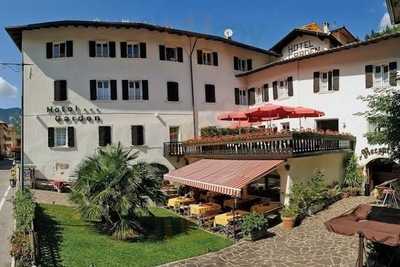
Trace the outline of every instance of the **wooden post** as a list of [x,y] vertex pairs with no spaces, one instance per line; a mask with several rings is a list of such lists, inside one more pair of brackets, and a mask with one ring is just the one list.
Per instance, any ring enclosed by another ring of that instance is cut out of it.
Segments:
[[234,200],[233,216],[233,231],[234,233],[233,234],[235,242],[237,240],[236,233],[236,218],[235,213],[237,206],[237,197],[235,197]]
[[364,238],[362,234],[360,232],[359,235],[359,249],[358,253],[357,266],[359,267],[363,267],[363,260],[364,256],[363,258],[364,246]]

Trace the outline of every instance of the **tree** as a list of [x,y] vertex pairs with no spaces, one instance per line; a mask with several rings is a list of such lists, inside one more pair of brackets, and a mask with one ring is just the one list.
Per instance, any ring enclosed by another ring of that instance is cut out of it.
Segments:
[[384,35],[391,34],[395,33],[400,32],[400,25],[394,25],[392,26],[386,26],[385,29],[382,30],[378,32],[376,32],[373,30],[372,29],[369,35],[368,33],[365,37],[366,41],[367,40],[379,37]]
[[84,160],[79,166],[76,172],[76,176],[77,180],[72,189],[71,199],[77,204],[82,217],[87,220],[99,222],[102,227],[116,239],[121,240],[125,240],[133,238],[144,231],[138,220],[139,217],[149,213],[149,200],[158,203],[163,202],[163,195],[160,189],[162,180],[155,168],[148,164],[144,163],[135,163],[133,162],[137,157],[136,153],[132,153],[132,149],[124,149],[119,143],[117,146],[113,145],[99,150],[92,156]]
[[368,111],[363,114],[367,119],[370,124],[374,125],[375,130],[367,133],[366,136],[370,144],[388,145],[390,155],[392,159],[397,161],[400,160],[400,91],[397,89],[386,89],[384,90],[378,90],[373,94],[360,98],[368,105]]
[[358,167],[357,160],[356,156],[353,154],[348,158],[345,163],[346,167],[345,168],[344,178],[343,180],[342,187],[346,187],[359,188],[362,184],[364,178]]

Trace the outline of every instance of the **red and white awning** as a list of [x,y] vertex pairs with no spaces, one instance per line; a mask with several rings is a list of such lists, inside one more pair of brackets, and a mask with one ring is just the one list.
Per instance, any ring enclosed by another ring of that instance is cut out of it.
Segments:
[[171,171],[164,175],[164,179],[174,182],[201,189],[228,195],[235,197],[240,197],[243,188],[252,182],[265,175],[275,170],[284,161],[280,160],[229,160],[207,159],[203,159],[183,167],[179,169]]

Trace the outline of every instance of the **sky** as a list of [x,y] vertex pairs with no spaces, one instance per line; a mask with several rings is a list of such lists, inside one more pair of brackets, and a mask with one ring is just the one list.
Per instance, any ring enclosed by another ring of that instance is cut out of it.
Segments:
[[[377,31],[391,22],[389,18],[384,0],[338,0],[332,1],[310,0],[282,0],[278,1],[270,0],[231,0],[227,1],[215,0],[104,0],[69,0],[65,1],[45,0],[1,0],[0,33],[0,63],[5,62],[20,63],[20,53],[4,29],[4,27],[56,20],[94,20],[143,22],[193,31],[223,36],[224,29],[230,28],[234,31],[233,39],[242,42],[267,49],[271,47],[295,27],[300,27],[310,22],[316,22],[320,24],[326,21],[332,26],[345,26],[354,34],[361,39],[372,30]],[[15,107],[20,105],[21,74],[17,68],[4,67],[0,65],[0,108]]]

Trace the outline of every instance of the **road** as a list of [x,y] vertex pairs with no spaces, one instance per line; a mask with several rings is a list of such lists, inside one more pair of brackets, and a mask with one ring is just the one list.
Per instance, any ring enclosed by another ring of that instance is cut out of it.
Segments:
[[14,196],[14,189],[9,188],[9,182],[11,165],[11,161],[6,160],[0,161],[0,267],[11,267],[11,258],[9,254],[10,247],[9,244],[9,240],[12,233],[13,227],[12,197]]

